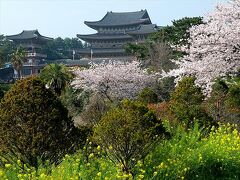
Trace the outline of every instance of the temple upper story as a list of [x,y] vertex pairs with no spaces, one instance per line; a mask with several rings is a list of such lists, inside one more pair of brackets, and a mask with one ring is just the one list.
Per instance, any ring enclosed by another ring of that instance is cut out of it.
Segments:
[[24,30],[20,33],[15,35],[10,35],[6,36],[6,38],[13,41],[16,45],[20,46],[25,49],[26,55],[26,61],[23,63],[22,76],[23,77],[39,73],[41,68],[43,67],[45,59],[47,58],[47,55],[44,53],[42,51],[43,46],[47,44],[50,41],[54,39],[44,36],[43,36],[37,31],[39,30]]
[[89,44],[88,48],[84,50],[83,48],[80,52],[82,54],[89,54],[89,52],[93,52],[97,57],[118,56],[123,56],[127,54],[124,51],[124,45],[128,43],[135,42],[140,42],[145,40],[148,36],[150,34],[157,31],[158,28],[156,24],[152,24],[151,20],[148,14],[147,10],[140,10],[142,11],[130,12],[108,12],[101,20],[97,21],[85,21],[84,23],[91,28],[96,30],[98,33],[85,35],[81,34],[77,34],[77,37],[83,40]]
[[43,36],[37,31],[39,30],[24,30],[20,33],[15,35],[10,35],[6,36],[6,38],[12,40],[17,43],[22,45],[26,44],[28,45],[32,44],[33,45],[38,45],[36,44],[40,45],[44,44],[51,40],[53,40],[53,38],[45,37],[47,36]]
[[23,47],[27,53],[27,56],[30,57],[42,58],[46,58],[46,55],[41,53],[40,53],[43,46],[44,45],[48,42],[54,39],[44,36],[43,36],[37,31],[39,30],[24,30],[20,33],[15,35],[12,35],[6,36],[6,38],[13,41],[19,46]]
[[120,32],[127,29],[127,30],[131,30],[135,29],[136,25],[143,24],[151,24],[151,21],[149,16],[146,10],[140,10],[142,11],[132,12],[107,12],[107,14],[99,21],[85,21],[84,23],[88,26],[99,31],[100,33],[103,32],[116,31]]

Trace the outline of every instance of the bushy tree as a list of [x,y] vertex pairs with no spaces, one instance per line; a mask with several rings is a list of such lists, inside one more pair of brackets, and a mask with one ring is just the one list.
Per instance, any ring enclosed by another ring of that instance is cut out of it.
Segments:
[[[58,37],[48,43],[43,47],[42,51],[47,54],[48,59],[52,60],[63,59],[67,58],[72,59],[73,54],[73,50],[80,49],[84,46],[83,45],[80,39],[76,38],[67,38],[63,39],[60,37]],[[80,58],[79,54],[77,54],[76,53],[75,58]]]
[[10,61],[11,59],[10,60],[10,55],[13,54],[16,48],[16,47],[13,42],[6,39],[5,36],[1,35],[0,36],[0,66],[1,68],[3,64]]
[[160,82],[157,84],[156,91],[161,102],[162,101],[168,101],[170,100],[170,96],[173,91],[175,90],[175,86],[176,84],[174,82],[174,78],[172,77],[166,77],[168,78],[164,78],[158,81]]
[[88,69],[80,70],[76,70],[74,73],[77,77],[73,80],[72,85],[77,89],[82,89],[91,90],[102,95],[112,101],[116,99],[119,100],[119,99],[128,98],[132,99],[136,97],[139,92],[146,87],[150,87],[154,83],[156,82],[156,75],[150,74],[145,70],[140,68],[140,63],[133,61],[135,62],[129,63],[125,63],[125,64],[117,62],[111,62],[107,64],[94,64]]
[[53,92],[45,88],[45,84],[37,78],[32,77],[18,81],[7,93],[6,93],[0,104],[0,148],[8,158],[18,158],[23,162],[35,167],[38,167],[38,159],[43,161],[50,160],[50,162],[58,162],[61,157],[67,152],[70,152],[74,146],[73,142],[76,142],[76,137],[78,135],[77,139],[81,141],[81,134],[73,125],[72,121],[68,118],[68,114],[67,110],[53,93]]
[[11,84],[0,84],[0,99],[2,99],[5,93],[11,88]]
[[134,56],[139,60],[141,60],[147,58],[149,54],[148,52],[148,48],[147,48],[146,44],[142,43],[144,44],[140,44],[128,43],[125,47],[125,51],[129,54],[133,55]]
[[172,94],[170,100],[170,108],[171,110],[179,121],[185,123],[188,127],[194,124],[194,121],[198,121],[201,125],[208,125],[211,123],[211,119],[207,114],[203,108],[202,105],[204,98],[204,96],[202,92],[200,87],[195,86],[194,82],[196,78],[190,77],[186,77],[180,81],[179,82],[175,90]]
[[141,102],[146,104],[153,103],[157,103],[158,101],[158,96],[154,91],[153,89],[148,88],[144,88],[139,94],[137,97],[137,100]]
[[189,29],[190,28],[194,26],[199,25],[204,23],[202,17],[185,17],[180,19],[172,21],[172,26],[169,26],[163,27],[157,32],[152,34],[150,37],[151,40],[158,41],[168,42],[170,44],[179,46],[180,45],[186,45],[189,43],[188,40],[190,36]]
[[240,65],[239,55],[240,49],[239,43],[240,39],[239,33],[240,20],[239,16],[240,12],[240,0],[231,0],[228,4],[224,5],[218,5],[215,10],[205,19],[206,23],[193,27],[189,29],[190,35],[189,41],[190,47],[184,49],[188,55],[184,56],[179,63],[179,68],[168,73],[168,75],[180,77],[177,79],[181,79],[185,75],[196,75],[196,84],[203,86],[206,94],[209,94],[211,90],[211,86],[218,76],[224,76],[228,73],[234,73],[239,69]]
[[240,77],[229,77],[226,79],[218,79],[213,86],[213,91],[212,89],[211,95],[204,104],[207,111],[211,116],[215,120],[219,122],[228,123],[232,123],[240,125]]
[[84,91],[81,89],[74,90],[71,86],[67,86],[65,89],[64,93],[60,96],[61,101],[68,110],[70,116],[74,117],[73,118],[81,113],[85,107],[89,102],[89,98],[91,94],[92,93],[88,91]]
[[105,113],[110,109],[111,105],[111,104],[108,99],[107,99],[103,97],[98,94],[92,94],[87,105],[83,108],[83,110],[75,120],[76,124],[80,126],[86,125],[93,126],[97,124]]
[[169,70],[174,68],[175,66],[174,62],[170,61],[173,57],[174,53],[170,45],[166,42],[160,40],[156,42],[149,42],[147,46],[148,47],[149,57],[148,59],[144,61],[144,65],[152,69],[161,73],[162,71],[166,71],[168,72]]
[[0,89],[0,100],[4,97],[4,93],[2,89]]
[[107,152],[109,156],[113,161],[122,165],[122,170],[129,173],[132,173],[133,168],[137,161],[145,157],[150,150],[153,146],[154,142],[166,132],[162,125],[161,121],[157,120],[156,115],[145,106],[143,104],[127,100],[124,100],[120,107],[110,110],[107,114],[103,116],[99,123],[94,130],[94,138],[97,144],[101,145]]

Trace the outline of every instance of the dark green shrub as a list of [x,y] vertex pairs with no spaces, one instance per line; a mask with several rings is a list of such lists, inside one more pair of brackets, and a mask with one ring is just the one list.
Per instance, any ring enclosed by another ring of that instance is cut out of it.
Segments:
[[197,119],[201,125],[209,125],[212,121],[211,117],[208,116],[203,107],[202,104],[204,100],[204,96],[202,92],[200,87],[195,86],[195,78],[191,77],[184,77],[178,84],[175,90],[172,94],[170,100],[170,108],[171,110],[179,121],[184,123],[188,126],[192,126],[193,122]]
[[2,91],[0,88],[0,99],[2,99],[4,95],[3,89]]
[[139,94],[137,98],[137,100],[146,104],[153,103],[157,103],[158,101],[158,96],[153,90],[149,88],[146,88],[142,90]]
[[81,126],[82,125],[88,125],[92,126],[98,123],[104,114],[110,109],[112,105],[110,101],[102,96],[98,94],[92,94],[87,105],[84,108],[78,119],[76,119],[76,123]]
[[81,89],[74,89],[70,86],[67,86],[65,89],[64,93],[60,96],[61,101],[66,108],[68,109],[70,116],[72,116],[74,117],[78,115],[83,111],[85,106],[88,104],[90,95],[91,94],[89,91],[85,91]]
[[53,92],[45,88],[45,84],[37,78],[32,77],[23,80],[19,80],[5,95],[0,104],[0,150],[1,150],[10,157],[16,157],[29,165],[37,167],[39,158],[42,161],[50,160],[50,162],[58,162],[59,160],[65,153],[70,151],[74,147],[72,143],[76,142],[76,137],[81,142],[81,132],[74,127],[73,124],[69,118],[67,109],[63,106]]
[[230,77],[226,79],[221,79],[217,80],[213,86],[213,91],[211,92],[211,96],[207,100],[204,105],[205,105],[205,108],[209,114],[215,121],[219,122],[236,124],[240,125],[240,78],[238,77]]
[[175,89],[174,77],[168,77],[161,79],[158,84],[156,89],[157,89],[158,98],[160,99],[160,102],[165,101],[169,101],[170,99],[171,94]]
[[146,107],[142,103],[126,100],[122,102],[121,107],[113,109],[103,116],[99,123],[94,130],[94,138],[97,144],[101,145],[108,153],[112,160],[117,163],[120,163],[123,171],[133,173],[132,171],[134,166],[138,160],[144,158],[151,149],[158,138],[162,137],[165,131],[160,121],[156,118],[155,114]]
[[10,88],[12,84],[0,84],[0,99],[2,99],[4,95]]

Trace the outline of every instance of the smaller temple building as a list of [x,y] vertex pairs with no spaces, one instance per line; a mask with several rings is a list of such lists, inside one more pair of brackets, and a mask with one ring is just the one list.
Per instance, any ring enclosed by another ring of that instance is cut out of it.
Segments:
[[136,43],[144,41],[148,36],[150,34],[157,31],[158,29],[157,25],[152,23],[147,11],[148,10],[140,10],[142,11],[130,12],[108,12],[101,20],[97,21],[85,21],[84,23],[91,28],[97,31],[97,33],[87,35],[77,34],[77,37],[88,43],[88,47],[77,51],[84,57],[95,57],[93,58],[100,57],[111,57],[128,56],[125,52],[124,47],[127,43]]
[[[42,47],[48,42],[54,39],[47,37],[41,35],[38,31],[39,30],[24,30],[19,34],[6,36],[6,38],[13,41],[17,46],[21,46],[26,52],[26,62],[23,64],[21,77],[25,77],[40,73],[40,69],[45,65],[45,60],[48,56],[42,52]],[[15,72],[16,77],[17,76],[17,72]]]

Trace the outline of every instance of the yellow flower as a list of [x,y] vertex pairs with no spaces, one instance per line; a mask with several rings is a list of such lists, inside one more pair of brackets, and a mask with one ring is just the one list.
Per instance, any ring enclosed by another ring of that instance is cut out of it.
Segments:
[[101,148],[98,144],[97,149],[99,152],[101,149]]
[[111,149],[113,148],[110,144],[109,149],[109,150],[113,150]]
[[145,171],[146,170],[141,169],[141,171],[140,169],[141,173],[143,173],[144,175]]
[[143,164],[142,163],[140,160],[138,160],[137,165],[140,167],[142,167]]
[[92,152],[89,156],[89,158],[95,157],[94,156],[94,154]]
[[98,171],[97,176],[101,176],[101,172],[99,172]]
[[6,169],[7,168],[10,168],[11,166],[11,164],[5,164]]
[[2,174],[4,174],[2,170],[0,170],[0,177],[4,175]]
[[43,172],[40,176],[40,178],[44,178],[45,176],[45,174]]
[[140,174],[138,177],[141,179],[145,178],[143,177],[145,176]]
[[161,163],[158,167],[159,169],[164,167],[164,163],[162,161]]
[[159,174],[155,171],[153,174],[153,176],[157,176],[155,175]]

